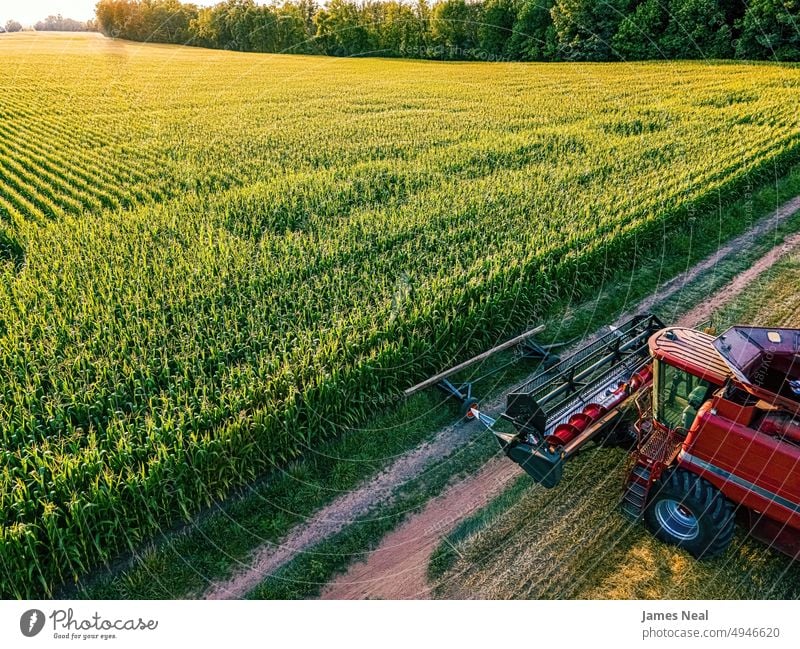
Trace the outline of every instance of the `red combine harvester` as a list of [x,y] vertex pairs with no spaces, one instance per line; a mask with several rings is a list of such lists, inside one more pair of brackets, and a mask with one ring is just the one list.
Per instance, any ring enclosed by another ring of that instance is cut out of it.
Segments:
[[[800,330],[735,326],[718,337],[687,328],[667,327],[653,315],[640,315],[562,360],[552,357],[548,349],[533,345],[549,363],[520,389],[508,395],[506,408],[500,417],[513,423],[515,433],[494,431],[496,420],[479,411],[469,389],[461,393],[472,417],[478,418],[493,431],[505,453],[543,487],[554,487],[562,478],[565,463],[589,442],[627,434],[636,439],[633,466],[627,478],[621,502],[621,512],[634,521],[642,520],[658,539],[683,547],[697,558],[720,555],[730,543],[737,517],[753,536],[796,559],[800,559]],[[635,424],[625,426],[626,413],[635,413]]]

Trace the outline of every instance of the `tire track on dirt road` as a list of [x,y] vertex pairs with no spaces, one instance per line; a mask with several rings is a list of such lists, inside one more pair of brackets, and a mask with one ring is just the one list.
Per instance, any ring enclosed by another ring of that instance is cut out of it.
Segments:
[[[518,467],[501,456],[486,464],[479,474],[456,484],[387,536],[364,564],[356,564],[345,574],[334,580],[324,592],[323,597],[356,596],[359,589],[347,584],[355,580],[370,583],[368,596],[397,598],[406,597],[422,597],[427,591],[425,580],[427,560],[439,539],[454,527],[457,522],[483,505],[492,494],[498,494]],[[458,422],[440,430],[430,441],[406,453],[383,471],[354,490],[337,498],[294,529],[280,544],[268,543],[254,551],[249,561],[241,563],[239,571],[230,578],[212,582],[203,595],[203,599],[230,599],[243,597],[264,580],[299,554],[337,533],[376,506],[389,500],[394,491],[449,454],[455,445],[462,445],[477,436],[485,433],[480,426]],[[800,210],[799,196],[779,208],[771,215],[680,275],[664,284],[613,323],[618,325],[636,313],[647,311],[678,293],[695,279],[781,224]],[[501,396],[483,403],[482,407],[490,412],[502,409],[506,392]],[[579,342],[583,345],[607,331],[606,326]],[[397,548],[414,557],[414,561],[404,561]],[[395,549],[391,554],[381,550],[391,543]],[[439,524],[435,519],[437,515],[442,517]],[[398,555],[392,561],[390,554]]]

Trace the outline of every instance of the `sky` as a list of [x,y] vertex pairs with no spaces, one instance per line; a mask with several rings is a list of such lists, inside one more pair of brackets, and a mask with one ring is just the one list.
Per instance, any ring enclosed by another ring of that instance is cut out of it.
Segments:
[[55,15],[60,13],[65,17],[69,17],[78,20],[86,20],[94,16],[94,7],[97,0],[0,0],[0,22],[4,23],[9,19],[14,19],[26,25],[32,24],[50,15]]
[[[16,19],[24,25],[31,25],[49,15],[56,15],[60,13],[64,16],[78,20],[86,20],[94,17],[94,8],[97,0],[0,0],[0,23],[4,23],[10,19]],[[195,4],[214,4],[214,2],[204,2],[195,0]]]

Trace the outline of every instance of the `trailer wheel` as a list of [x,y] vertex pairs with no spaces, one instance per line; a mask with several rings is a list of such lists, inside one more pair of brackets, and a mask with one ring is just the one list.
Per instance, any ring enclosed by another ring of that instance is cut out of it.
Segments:
[[473,408],[478,408],[479,404],[477,399],[471,397],[463,402],[461,406],[461,414],[463,418],[470,420],[474,418],[473,414],[471,412]]
[[681,547],[697,558],[710,558],[722,554],[727,548],[732,538],[735,525],[734,505],[709,482],[686,470],[676,468],[653,486],[652,495],[644,515],[645,524],[656,537],[665,542]]

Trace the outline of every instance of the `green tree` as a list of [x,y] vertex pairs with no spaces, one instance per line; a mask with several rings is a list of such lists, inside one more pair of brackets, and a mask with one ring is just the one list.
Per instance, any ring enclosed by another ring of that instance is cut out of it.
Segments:
[[14,20],[8,20],[5,25],[5,32],[12,33],[21,31],[23,27],[18,21]]
[[660,41],[668,24],[668,13],[665,7],[661,4],[661,0],[646,0],[637,6],[633,13],[627,15],[622,21],[617,32],[612,39],[612,46],[617,56],[625,60],[642,60],[660,58],[664,56],[660,48]]
[[514,0],[487,0],[483,7],[482,18],[477,30],[478,47],[483,52],[493,57],[498,57],[506,54],[507,45],[511,37],[516,19],[516,8]]
[[751,0],[741,23],[741,33],[736,50],[736,57],[748,59],[770,59],[782,61],[800,61],[800,0]]
[[281,52],[304,53],[315,53],[313,14],[315,7],[313,2],[300,2],[296,4],[287,2],[275,10],[277,21],[277,51]]
[[214,6],[219,41],[219,46],[225,49],[244,51],[250,49],[250,36],[256,28],[255,19],[256,6],[254,0],[227,0]]
[[523,0],[519,6],[507,47],[508,54],[511,58],[529,61],[540,61],[555,58],[557,51],[557,38],[550,11],[554,0]]
[[369,31],[363,23],[359,9],[355,4],[346,0],[332,0],[325,9],[321,9],[315,16],[316,33],[321,47],[326,54],[338,56],[348,56],[371,51]]
[[197,17],[191,21],[189,28],[195,43],[202,46],[211,47],[219,47],[219,41],[216,23],[214,19],[214,9],[205,8],[200,10]]
[[454,59],[468,58],[477,43],[477,30],[480,6],[476,5],[469,5],[463,0],[443,0],[432,7],[430,20],[431,42],[443,58]]
[[302,18],[303,26],[303,30],[306,37],[313,38],[315,33],[314,16],[317,12],[319,8],[315,0],[287,0],[280,9],[283,11],[290,11],[299,14]]
[[96,15],[99,28],[106,35],[141,41],[176,43],[185,43],[195,38],[190,24],[197,19],[199,11],[196,5],[173,0],[100,0],[96,7]]
[[281,32],[282,28],[277,7],[266,5],[254,6],[249,12],[248,19],[252,30],[247,36],[249,43],[248,51],[267,52],[280,52],[283,48],[283,37]]
[[665,56],[672,58],[725,58],[733,55],[731,27],[725,23],[725,13],[716,0],[670,0],[670,21],[661,40],[661,46]]
[[126,21],[127,16],[132,12],[132,3],[125,0],[100,0],[96,6],[96,18],[101,31],[105,35],[114,37],[119,36]]
[[551,13],[558,40],[559,53],[567,60],[587,60],[604,61],[612,58],[612,41],[624,16],[628,14],[630,0],[610,0],[606,1],[590,0],[556,0]]
[[393,1],[381,3],[382,11],[377,33],[379,50],[393,56],[402,56],[419,57],[424,54],[424,28],[414,7],[402,2]]

